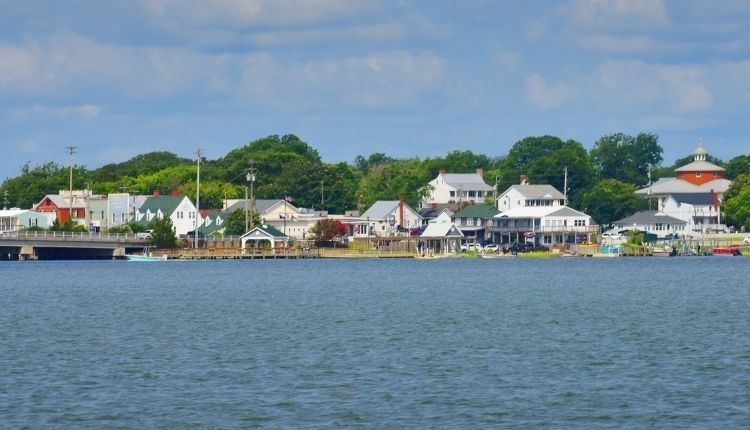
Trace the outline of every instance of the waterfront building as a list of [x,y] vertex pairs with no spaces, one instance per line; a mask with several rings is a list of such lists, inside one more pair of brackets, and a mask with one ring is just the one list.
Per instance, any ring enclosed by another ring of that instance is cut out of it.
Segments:
[[481,204],[479,205],[471,205],[467,206],[453,216],[452,221],[465,237],[467,241],[483,243],[487,239],[492,239],[492,230],[494,218],[499,212],[495,207],[490,205]]
[[197,219],[196,207],[188,197],[179,195],[175,196],[165,196],[156,194],[147,198],[143,204],[135,212],[135,222],[146,224],[158,218],[168,217],[171,219],[175,233],[180,236],[185,235],[189,232],[195,230],[200,224]]
[[687,222],[658,211],[652,210],[640,211],[630,216],[617,221],[613,222],[614,227],[619,233],[628,230],[635,230],[655,235],[659,239],[663,239],[671,236],[684,234],[686,231]]
[[422,218],[422,228],[426,228],[429,223],[436,222],[441,222],[445,221],[450,222],[454,213],[450,208],[446,207],[437,207],[433,208],[431,207],[429,208],[424,208],[418,211],[419,214]]
[[518,206],[495,215],[492,227],[494,242],[498,244],[521,243],[529,243],[539,246],[551,247],[591,241],[591,235],[598,231],[598,227],[587,214],[566,206],[553,205],[555,206]]
[[360,219],[365,219],[370,228],[370,234],[377,236],[390,236],[395,235],[399,232],[409,231],[421,228],[422,224],[422,218],[418,212],[413,209],[402,200],[393,200],[389,201],[377,201],[360,216]]
[[0,234],[6,234],[11,232],[15,232],[32,227],[37,227],[46,229],[50,227],[55,219],[55,215],[49,212],[45,213],[16,208],[12,208],[5,210],[0,210]]

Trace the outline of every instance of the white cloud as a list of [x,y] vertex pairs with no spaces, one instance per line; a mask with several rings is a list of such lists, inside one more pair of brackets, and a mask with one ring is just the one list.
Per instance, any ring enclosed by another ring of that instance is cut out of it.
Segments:
[[31,139],[24,139],[18,146],[18,152],[25,154],[36,154],[41,152],[41,148],[39,144]]
[[559,107],[563,105],[570,94],[569,88],[565,84],[550,85],[537,73],[526,78],[526,99],[533,105],[542,110],[547,110]]
[[676,99],[673,103],[673,107],[680,111],[686,111],[705,110],[709,108],[713,105],[713,97],[711,93],[704,85],[702,81],[705,74],[701,68],[697,67],[688,68],[667,66],[661,66],[659,70],[664,79],[669,83],[676,93]]
[[283,61],[268,52],[244,54],[206,54],[180,48],[143,48],[106,45],[76,36],[55,39],[48,47],[26,46],[5,47],[3,59],[19,58],[17,72],[4,74],[0,94],[29,98],[44,97],[47,101],[84,99],[88,102],[68,112],[91,117],[101,112],[97,106],[111,100],[199,100],[217,97],[261,106],[266,103],[292,108],[317,105],[336,106],[340,103],[369,107],[396,106],[410,102],[420,94],[433,88],[443,79],[445,60],[430,52],[384,51],[357,56],[299,61]]

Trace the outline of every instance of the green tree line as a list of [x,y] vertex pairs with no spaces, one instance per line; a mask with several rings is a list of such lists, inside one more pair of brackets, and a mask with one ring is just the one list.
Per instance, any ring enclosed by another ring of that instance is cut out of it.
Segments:
[[[491,185],[497,184],[498,195],[524,175],[531,184],[550,184],[564,192],[566,168],[569,205],[588,213],[599,223],[605,225],[648,206],[648,202],[634,195],[635,190],[644,186],[651,180],[673,175],[675,169],[692,161],[692,155],[688,154],[671,165],[663,165],[663,151],[655,134],[643,133],[633,136],[621,132],[600,137],[588,151],[581,142],[552,136],[533,136],[518,140],[505,155],[485,155],[466,150],[450,151],[446,156],[397,158],[379,152],[358,156],[351,162],[325,163],[315,149],[295,135],[274,135],[255,140],[216,159],[203,159],[201,167],[201,207],[220,209],[223,199],[244,197],[248,167],[252,159],[256,171],[255,194],[258,199],[292,197],[294,205],[338,213],[353,209],[364,210],[377,200],[404,198],[413,207],[428,190],[426,186],[443,168],[449,172],[462,173],[483,169],[485,181]],[[194,196],[196,188],[196,162],[168,152],[150,152],[121,163],[109,164],[92,170],[82,166],[74,166],[74,189],[88,188],[95,194],[117,193],[150,194],[157,189],[164,193],[177,193]],[[0,188],[0,192],[7,192],[9,204],[16,207],[30,207],[44,196],[68,188],[68,166],[51,162],[33,167],[24,165],[19,176],[6,179]],[[736,224],[750,226],[750,220],[738,215],[749,206],[737,202],[750,197],[750,192],[737,185],[725,200],[727,218]],[[726,162],[713,158],[709,160],[726,168],[729,180],[750,174],[750,155],[740,155]]]

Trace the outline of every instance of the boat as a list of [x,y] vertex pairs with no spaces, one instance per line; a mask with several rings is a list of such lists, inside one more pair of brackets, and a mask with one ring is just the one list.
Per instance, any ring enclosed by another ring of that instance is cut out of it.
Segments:
[[126,260],[130,261],[147,262],[165,261],[169,258],[167,255],[155,256],[151,254],[153,253],[148,252],[148,247],[145,247],[142,254],[126,254],[125,256]]
[[741,256],[742,254],[739,245],[730,245],[728,246],[720,247],[716,247],[712,248],[711,254],[715,256]]
[[494,254],[496,253],[493,253],[489,254],[480,254],[480,257],[484,259],[488,259],[507,258],[515,258],[518,256],[512,253],[501,254],[503,253]]

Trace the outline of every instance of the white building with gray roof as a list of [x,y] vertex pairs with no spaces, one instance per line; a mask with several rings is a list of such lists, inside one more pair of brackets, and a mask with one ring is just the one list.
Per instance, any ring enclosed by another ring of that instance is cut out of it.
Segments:
[[461,205],[462,203],[475,204],[479,204],[484,203],[486,198],[491,196],[495,187],[486,184],[483,178],[483,169],[479,169],[474,173],[449,173],[441,169],[437,177],[429,182],[430,191],[419,203],[419,209],[437,207],[441,205],[456,204]]

